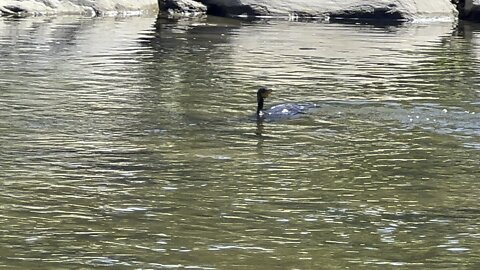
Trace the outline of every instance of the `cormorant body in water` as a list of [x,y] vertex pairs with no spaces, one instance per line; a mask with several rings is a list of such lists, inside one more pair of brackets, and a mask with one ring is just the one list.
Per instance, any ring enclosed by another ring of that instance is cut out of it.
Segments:
[[292,117],[299,114],[305,113],[306,110],[315,106],[312,104],[301,104],[287,103],[275,105],[268,109],[264,111],[264,101],[273,91],[265,87],[261,87],[257,92],[257,110],[256,112],[257,118],[265,118],[272,119],[287,118]]

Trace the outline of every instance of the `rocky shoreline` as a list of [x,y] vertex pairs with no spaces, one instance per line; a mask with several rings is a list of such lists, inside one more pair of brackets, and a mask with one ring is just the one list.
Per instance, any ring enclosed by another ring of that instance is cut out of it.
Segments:
[[19,17],[45,15],[75,15],[100,16],[133,15],[147,13],[154,13],[158,12],[158,0],[137,0],[133,1],[129,0],[51,0],[0,0],[0,16],[12,16]]
[[380,20],[397,21],[432,20],[441,19],[446,20],[465,19],[474,20],[480,16],[480,0],[393,0],[389,1],[379,0],[345,0],[341,1],[329,0],[137,0],[133,1],[129,0],[0,0],[0,16],[27,16],[73,14],[96,16],[115,15],[128,15],[159,12],[168,16],[202,16],[206,14],[227,17],[259,17],[282,18],[293,20],[299,19],[344,20]]

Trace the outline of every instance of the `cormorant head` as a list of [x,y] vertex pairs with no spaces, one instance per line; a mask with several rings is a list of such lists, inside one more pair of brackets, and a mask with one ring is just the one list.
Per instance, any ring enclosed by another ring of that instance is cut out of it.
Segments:
[[272,92],[272,90],[267,88],[268,87],[261,87],[257,92],[257,100],[260,100],[268,97]]
[[272,92],[272,90],[265,87],[261,87],[257,92],[257,115],[261,117],[264,103],[264,99],[268,97]]

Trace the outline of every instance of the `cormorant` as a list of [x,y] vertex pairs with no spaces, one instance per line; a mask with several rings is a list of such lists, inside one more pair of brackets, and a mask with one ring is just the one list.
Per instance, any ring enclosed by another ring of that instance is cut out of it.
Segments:
[[257,110],[256,112],[257,118],[286,118],[294,116],[298,114],[304,113],[304,111],[310,108],[315,106],[311,104],[302,104],[286,103],[275,105],[268,109],[264,111],[264,100],[269,97],[273,90],[266,87],[261,87],[257,92]]

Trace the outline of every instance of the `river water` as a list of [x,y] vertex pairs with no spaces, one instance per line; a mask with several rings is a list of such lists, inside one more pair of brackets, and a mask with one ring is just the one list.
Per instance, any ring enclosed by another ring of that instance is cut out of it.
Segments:
[[[108,267],[115,269],[480,269],[480,26],[447,23],[376,25],[267,21],[249,22],[215,19],[176,22],[146,17],[115,18],[41,17],[22,19],[0,18],[0,269],[87,269]],[[300,117],[270,121],[255,121],[256,91],[263,84],[275,90],[267,105],[285,102],[308,102],[316,106]]]

